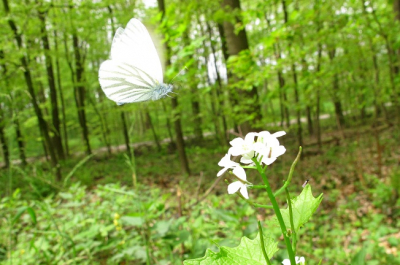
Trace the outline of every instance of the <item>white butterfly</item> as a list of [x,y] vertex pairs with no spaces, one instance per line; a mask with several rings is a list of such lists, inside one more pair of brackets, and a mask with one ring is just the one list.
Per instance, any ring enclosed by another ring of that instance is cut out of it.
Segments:
[[138,19],[131,19],[125,29],[119,27],[116,32],[112,43],[110,59],[102,63],[99,70],[99,80],[101,87],[108,98],[114,101],[119,105],[127,103],[138,102],[150,100],[157,100],[164,97],[169,93],[172,92],[173,86],[169,84],[164,84],[161,63],[155,47],[149,34],[144,25]]

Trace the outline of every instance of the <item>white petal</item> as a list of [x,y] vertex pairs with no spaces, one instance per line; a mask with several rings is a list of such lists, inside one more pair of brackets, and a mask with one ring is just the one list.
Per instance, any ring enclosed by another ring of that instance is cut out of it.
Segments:
[[244,142],[249,145],[249,144],[253,144],[254,143],[254,139],[256,135],[257,137],[258,133],[251,132],[249,133],[245,136]]
[[267,165],[269,165],[273,163],[277,158],[275,157],[267,158],[269,157],[264,156],[262,160],[263,163]]
[[217,173],[217,177],[218,177],[224,174],[229,168],[226,167],[222,169]]
[[232,172],[238,177],[243,180],[244,180],[248,179],[246,178],[246,174],[244,169],[242,167],[238,166],[239,167],[235,167]]
[[286,152],[286,148],[285,147],[281,145],[282,146],[278,146],[278,147],[272,149],[272,155],[273,157],[277,157],[282,155]]
[[250,159],[245,157],[241,157],[240,162],[244,164],[250,164],[254,162]]
[[219,161],[218,165],[223,167],[227,165],[229,163],[230,159],[230,155],[229,153],[227,154]]
[[291,265],[290,262],[290,260],[288,259],[286,259],[282,261],[282,264],[285,265]]
[[244,144],[244,140],[242,138],[238,137],[239,138],[236,138],[231,141],[230,142],[231,146],[240,146]]
[[244,198],[249,199],[248,193],[246,185],[243,185],[240,189],[240,193],[242,194]]
[[232,194],[238,191],[243,185],[243,183],[239,181],[236,181],[228,185],[228,194]]
[[303,257],[296,257],[298,256],[295,257],[296,263],[297,264],[304,264],[305,262],[305,258]]
[[276,138],[271,136],[267,138],[265,138],[264,142],[266,143],[268,147],[276,147],[280,145],[279,140]]
[[279,132],[275,132],[275,133],[271,135],[277,138],[278,137],[280,137],[287,134],[286,133],[285,131],[277,131]]

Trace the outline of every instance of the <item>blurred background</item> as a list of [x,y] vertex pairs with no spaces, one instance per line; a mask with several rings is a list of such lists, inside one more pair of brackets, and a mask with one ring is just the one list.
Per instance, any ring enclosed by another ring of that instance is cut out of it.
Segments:
[[[223,246],[237,247],[242,236],[254,237],[257,231],[256,216],[272,234],[279,234],[279,229],[268,222],[271,212],[254,208],[236,196],[226,194],[226,184],[215,177],[219,169],[217,164],[229,148],[229,141],[252,131],[288,132],[280,140],[288,151],[267,170],[273,188],[280,188],[301,145],[304,149],[292,181],[292,197],[299,193],[305,180],[309,180],[315,197],[324,192],[324,199],[313,219],[304,229],[298,248],[299,256],[305,256],[308,264],[351,264],[400,264],[399,250],[400,134],[400,1],[328,0],[224,0],[188,1],[170,0],[147,1],[133,0],[2,0],[0,7],[0,193],[0,262],[7,264],[182,264],[183,259],[203,257],[207,247],[217,250],[214,241]],[[173,80],[174,92],[169,97],[156,101],[118,105],[104,96],[98,81],[98,70],[101,63],[109,58],[115,29],[126,26],[130,18],[139,18],[149,30],[162,62],[166,84]],[[261,203],[267,198],[263,191],[251,191],[250,198]],[[272,261],[278,265],[286,256],[282,250]],[[256,174],[249,173],[248,181],[261,184]],[[280,201],[283,208],[286,202],[283,196]]]

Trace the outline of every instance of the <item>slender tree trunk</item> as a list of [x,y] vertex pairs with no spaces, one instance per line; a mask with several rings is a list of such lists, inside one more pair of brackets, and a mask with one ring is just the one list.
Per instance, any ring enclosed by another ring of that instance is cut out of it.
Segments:
[[[43,135],[45,139],[45,141],[49,146],[50,155],[51,159],[51,163],[56,173],[56,179],[60,182],[62,178],[57,156],[52,146],[52,142],[48,133],[48,126],[42,114],[42,112],[37,102],[36,96],[33,85],[31,74],[28,63],[28,59],[25,55],[21,55],[20,60],[21,65],[24,70],[24,76],[25,80],[31,99],[31,101],[35,111],[40,129],[43,131]],[[13,20],[8,16],[10,12],[9,6],[8,4],[8,0],[2,0],[4,6],[5,12],[8,17],[8,23],[13,33],[19,49],[22,50],[23,48],[21,35],[18,32],[18,30]]]
[[[172,132],[170,119],[167,114],[166,120],[166,124],[169,138],[170,138],[171,147],[174,149],[176,149],[176,145],[174,140],[173,137]],[[162,103],[162,104],[164,112],[167,113],[167,109],[165,104],[163,100]]]
[[[126,122],[126,119],[125,114],[123,110],[121,110],[121,112],[120,116],[123,127],[123,132],[125,143],[126,149],[128,153],[129,156],[131,156],[130,145],[130,139]],[[109,12],[110,16],[111,25],[113,33],[114,36],[116,31],[115,29],[115,26],[113,14],[113,9],[110,4],[109,6],[108,4],[107,8]],[[159,144],[160,143],[157,143],[157,147]],[[159,149],[160,151],[160,148]]]
[[[320,120],[320,85],[318,84],[316,91],[316,103],[315,124],[316,132],[318,147],[318,151],[320,152],[322,148],[322,142]],[[321,69],[322,51],[322,45],[320,41],[318,43],[317,59],[316,74],[318,77],[319,75]],[[319,34],[321,29],[320,16],[319,17],[320,11],[320,0],[316,0],[315,3],[315,7],[314,11],[318,14],[316,24],[317,22],[317,37]]]
[[[57,91],[56,88],[55,79],[52,60],[50,53],[51,51],[48,37],[46,29],[46,20],[45,16],[47,13],[40,10],[38,12],[39,19],[41,23],[40,26],[42,36],[41,37],[44,50],[45,58],[46,70],[49,88],[50,93],[51,113],[53,126],[51,127],[53,132],[53,145],[57,152],[58,158],[62,160],[65,159],[60,130],[60,123],[58,107]],[[36,0],[36,4],[38,1]]]
[[[320,119],[320,114],[321,116],[320,109],[320,87],[319,83],[317,88],[316,95],[316,105],[315,122],[317,138],[318,147],[319,151],[321,150],[322,146],[321,132]],[[316,73],[318,74],[320,71],[321,65],[322,51],[322,47],[321,43],[318,43],[317,62]]]
[[[203,142],[203,138],[202,123],[199,98],[197,86],[197,81],[194,81],[189,83],[191,94],[191,99],[190,97],[191,102],[192,112],[193,113],[192,117],[194,132],[195,138],[198,143],[199,143]],[[189,32],[185,32],[183,36],[183,41],[185,45],[189,46]]]
[[131,152],[129,136],[127,123],[126,120],[125,114],[122,110],[120,114],[123,127],[124,140],[125,140],[126,151],[129,157],[131,157],[132,153]]
[[25,152],[25,146],[21,130],[18,116],[17,115],[14,119],[15,131],[17,139],[16,138],[19,152],[19,156],[22,164],[23,166],[27,165],[26,157]]
[[[223,24],[219,23],[218,24],[218,30],[220,38],[221,44],[221,48],[223,55],[225,63],[225,67],[227,71],[227,84],[232,78],[232,74],[227,68],[227,64],[229,57],[228,47],[227,44],[225,30]],[[237,100],[236,100],[228,90],[227,93],[230,105],[232,106],[233,105],[237,106],[238,104]],[[238,127],[239,127],[237,123],[236,119],[232,119],[233,127],[235,132],[237,133],[239,132]],[[227,138],[229,143],[229,138],[227,133]],[[224,94],[222,90],[222,94]]]
[[[254,85],[250,91],[242,90],[235,91],[231,91],[236,102],[239,102],[240,98],[242,103],[241,106],[241,113],[245,113],[249,116],[254,116],[253,120],[237,121],[241,128],[242,133],[246,134],[251,131],[255,123],[261,121],[261,111],[258,96],[257,89]],[[249,46],[247,37],[245,29],[243,28],[237,32],[234,24],[230,21],[226,20],[223,24],[224,30],[229,56],[234,56],[238,55],[241,51],[248,50]],[[239,12],[241,9],[239,0],[222,0],[222,7],[224,10],[228,10],[232,12],[234,11]],[[233,73],[231,73],[232,78],[230,82],[232,84],[239,81],[241,79]],[[241,19],[237,14],[234,18],[236,24],[243,24]],[[244,101],[248,101],[248,103],[243,103]]]
[[4,113],[2,108],[2,104],[0,104],[0,144],[2,148],[3,156],[4,158],[5,166],[7,169],[10,165],[10,159],[9,150],[7,142],[4,131],[5,126],[5,122]]
[[[176,97],[172,97],[174,98],[171,98],[171,103],[172,109],[175,114],[174,121],[174,125],[176,136],[176,143],[181,164],[181,169],[185,174],[190,175],[190,172],[188,160],[186,154],[181,123],[180,112],[179,114],[177,110],[178,108],[178,100]],[[165,4],[164,0],[157,0],[159,9],[162,14],[162,19],[165,19]],[[169,46],[166,43],[165,45],[167,53],[166,67],[167,67],[171,65],[170,56],[171,54]]]
[[[345,121],[342,109],[342,105],[340,101],[338,93],[339,93],[339,78],[337,73],[335,71],[333,78],[332,88],[333,90],[333,101],[335,110],[335,114],[338,128],[341,131],[345,123]],[[336,54],[336,48],[333,48],[329,49],[328,54],[332,64]]]
[[75,92],[75,100],[77,108],[79,121],[82,132],[82,136],[85,143],[87,156],[92,153],[90,144],[88,128],[86,119],[85,102],[85,88],[83,84],[84,80],[84,68],[83,61],[81,56],[78,38],[75,31],[72,36],[73,40],[73,46],[75,59],[76,81],[74,92]]
[[[225,144],[229,146],[229,140],[227,132],[228,131],[227,126],[226,118],[223,112],[223,110],[225,107],[225,102],[224,98],[222,81],[217,64],[216,50],[215,48],[212,40],[213,32],[209,22],[207,20],[206,22],[207,30],[210,43],[210,46],[212,54],[214,58],[214,62],[213,66],[216,73],[218,87],[217,85],[216,89],[215,89],[219,105],[218,110],[218,116],[221,117],[222,121],[223,131],[223,139]],[[201,35],[205,35],[204,33]]]
[[[57,84],[59,92],[61,105],[62,115],[63,138],[64,140],[65,153],[66,157],[69,157],[69,151],[68,138],[67,125],[65,109],[65,103],[62,86],[61,83],[61,79],[60,66],[58,57],[55,58],[56,62],[56,66]],[[58,51],[58,42],[57,38],[58,38],[56,29],[55,31],[54,29],[54,38],[55,48],[56,54]]]
[[296,109],[297,129],[297,137],[299,146],[303,146],[302,129],[301,118],[300,105],[299,107],[300,102],[299,101],[298,84],[297,75],[294,62],[293,64],[292,62],[291,68],[293,76],[294,87],[295,97]]
[[158,151],[161,151],[161,145],[154,127],[152,119],[150,113],[148,109],[146,109],[145,112],[146,118],[147,120],[153,135],[154,140],[156,144]]
[[[285,87],[285,80],[281,69],[278,65],[277,70],[277,76],[279,87],[279,97],[280,115],[281,117],[280,122],[280,126],[282,127],[284,126],[284,122],[286,121],[286,125],[289,129],[290,125],[290,123],[289,110],[287,104],[287,97]],[[274,43],[273,47],[275,58],[278,64],[280,63],[281,57],[280,47],[278,43]],[[272,32],[272,29],[270,21],[267,14],[265,14],[265,18],[270,32]]]

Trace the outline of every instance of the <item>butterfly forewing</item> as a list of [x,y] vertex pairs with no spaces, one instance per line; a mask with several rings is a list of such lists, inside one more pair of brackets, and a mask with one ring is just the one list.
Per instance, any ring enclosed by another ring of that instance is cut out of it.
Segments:
[[154,45],[149,34],[143,24],[138,19],[131,19],[125,29],[120,28],[116,31],[111,48],[111,58],[101,64],[99,71],[99,78],[100,84],[107,97],[116,102],[120,105],[126,103],[145,101],[151,99],[155,89],[163,82],[161,63]]

